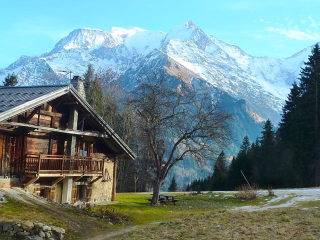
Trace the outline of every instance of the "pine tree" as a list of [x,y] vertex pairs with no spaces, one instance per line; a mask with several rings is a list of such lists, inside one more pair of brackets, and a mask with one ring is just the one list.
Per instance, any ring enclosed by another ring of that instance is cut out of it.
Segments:
[[15,86],[18,82],[17,77],[13,72],[12,74],[8,74],[7,76],[3,82],[4,86]]
[[246,178],[252,175],[252,167],[251,160],[249,155],[250,151],[250,142],[248,136],[245,136],[240,147],[239,153],[238,153],[237,157],[232,160],[228,174],[228,181],[227,185],[228,189],[234,190],[237,187],[241,185],[246,183],[241,173],[241,171],[245,174]]
[[294,82],[290,91],[290,93],[288,96],[288,100],[285,101],[285,106],[284,104],[282,118],[280,124],[280,131],[279,129],[280,136],[280,140],[284,140],[287,142],[293,142],[297,139],[298,135],[298,131],[300,123],[299,118],[298,106],[300,98],[301,92],[299,87],[296,82]]
[[262,136],[260,139],[260,143],[261,145],[260,147],[261,159],[259,164],[261,180],[260,184],[264,187],[273,186],[277,183],[275,183],[275,178],[277,166],[276,157],[275,133],[273,129],[273,126],[270,120],[268,119],[263,127]]
[[224,151],[222,151],[219,155],[215,163],[214,170],[212,177],[212,181],[211,190],[225,190],[226,187],[227,169],[226,159]]
[[243,140],[241,147],[240,145],[240,150],[239,154],[248,154],[250,148],[250,144],[249,137],[246,135]]
[[178,188],[174,175],[171,182],[171,184],[169,186],[168,191],[171,192],[176,192]]
[[95,75],[93,66],[90,64],[88,64],[88,67],[86,73],[84,75],[84,86],[86,94],[86,95],[90,95],[92,94],[91,89],[91,83],[94,78],[94,74]]

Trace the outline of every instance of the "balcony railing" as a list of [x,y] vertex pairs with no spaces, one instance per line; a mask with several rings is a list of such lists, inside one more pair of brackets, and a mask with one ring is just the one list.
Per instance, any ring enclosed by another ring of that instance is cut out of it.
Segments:
[[67,174],[80,175],[90,175],[95,174],[103,175],[104,164],[104,160],[96,158],[88,157],[71,156],[61,155],[24,155],[24,169],[25,173],[32,174],[58,174],[63,175]]

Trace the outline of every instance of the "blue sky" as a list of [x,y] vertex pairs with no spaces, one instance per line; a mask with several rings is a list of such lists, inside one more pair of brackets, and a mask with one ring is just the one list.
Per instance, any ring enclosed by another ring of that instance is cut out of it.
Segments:
[[160,1],[148,0],[122,0],[60,1],[13,0],[2,2],[0,10],[0,68],[4,68],[23,55],[31,56],[43,53],[52,49],[59,40],[75,29],[85,27],[106,30],[112,27],[138,27],[150,30],[159,30],[166,32],[177,25],[191,20],[205,32],[214,36],[226,42],[236,45],[253,56],[288,57],[305,48],[320,41],[320,0],[227,0],[223,1],[209,0],[164,0]]

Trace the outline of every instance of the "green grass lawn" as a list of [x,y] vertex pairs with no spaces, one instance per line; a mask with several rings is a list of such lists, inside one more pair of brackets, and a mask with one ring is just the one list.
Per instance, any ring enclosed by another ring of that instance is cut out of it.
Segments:
[[[67,232],[66,239],[76,239],[80,238],[89,239],[95,235],[103,234],[131,226],[138,225],[148,225],[154,222],[164,222],[150,230],[151,238],[157,239],[157,231],[160,229],[171,231],[175,231],[176,236],[187,234],[188,230],[184,226],[185,222],[191,225],[193,221],[202,228],[197,230],[202,231],[203,224],[207,219],[211,219],[215,216],[223,217],[229,215],[228,209],[236,207],[251,205],[260,205],[271,199],[271,197],[260,197],[259,199],[251,201],[238,200],[232,194],[224,194],[210,193],[192,196],[180,194],[175,194],[179,200],[174,206],[171,202],[165,205],[152,206],[147,199],[150,198],[150,194],[128,193],[119,193],[116,198],[117,203],[101,206],[90,207],[79,211],[75,208],[66,208],[48,204],[46,208],[42,208],[24,203],[10,198],[8,203],[0,205],[0,221],[8,221],[18,222],[28,220],[35,222],[40,222],[61,227],[66,228]],[[112,218],[113,225],[107,224],[110,220],[108,216],[106,218],[92,217],[92,212],[103,213],[107,210],[114,215],[126,216],[124,220],[114,221]],[[137,235],[137,239],[143,235],[143,233],[133,233]],[[284,217],[282,221],[288,221]],[[169,226],[175,229],[166,228]],[[221,223],[226,222],[221,219]],[[181,229],[181,234],[178,230]]]
[[118,203],[105,206],[97,206],[92,209],[97,212],[107,209],[127,215],[131,225],[138,225],[161,221],[166,221],[179,218],[193,214],[207,213],[209,211],[223,211],[232,207],[238,207],[248,205],[258,205],[270,199],[270,197],[264,197],[251,201],[246,201],[235,199],[233,195],[207,193],[205,194],[192,196],[180,194],[175,194],[179,200],[174,206],[171,202],[165,205],[162,204],[158,206],[151,206],[149,201],[147,200],[151,196],[146,194],[128,193],[118,193],[116,199]]
[[118,236],[112,239],[126,240],[129,239],[159,239],[160,237],[164,239],[254,239],[320,239],[320,201],[308,202],[302,202],[298,205],[287,208],[271,209],[265,211],[249,212],[227,210],[231,208],[250,205],[261,205],[272,198],[270,197],[261,197],[260,199],[252,201],[243,201],[221,194],[218,197],[211,193],[195,196],[179,196],[180,200],[176,206],[171,205],[152,207],[147,200],[148,195],[130,194],[119,194],[117,200],[121,202],[112,206],[118,211],[125,213],[133,220],[132,224],[145,224],[154,221],[164,221],[160,224],[152,225]]

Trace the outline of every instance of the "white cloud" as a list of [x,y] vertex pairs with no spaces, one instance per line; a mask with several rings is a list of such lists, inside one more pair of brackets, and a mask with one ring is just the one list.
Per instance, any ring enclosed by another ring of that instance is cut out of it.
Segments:
[[311,21],[311,25],[309,25],[316,28],[317,26],[315,22],[311,16],[309,16],[309,20]]
[[260,22],[264,22],[264,19],[259,19]]
[[306,23],[306,20],[302,20],[301,22],[302,24]]
[[320,34],[317,33],[307,32],[300,31],[296,25],[293,29],[276,28],[272,27],[268,27],[267,26],[266,31],[272,32],[276,32],[287,37],[291,39],[302,40],[320,40]]

